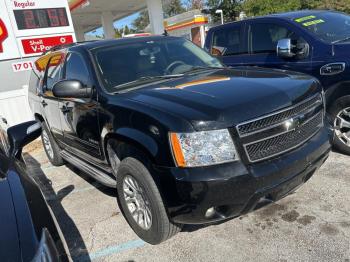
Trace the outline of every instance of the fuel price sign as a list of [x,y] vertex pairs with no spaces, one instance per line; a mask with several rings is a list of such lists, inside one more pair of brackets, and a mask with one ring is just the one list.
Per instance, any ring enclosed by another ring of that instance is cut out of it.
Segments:
[[[8,31],[12,31],[16,44],[15,44],[22,58],[24,57],[37,56],[56,45],[73,43],[75,41],[75,37],[73,25],[67,0],[0,0],[7,10],[4,15],[1,15],[0,19],[4,16],[6,16],[10,23],[7,28],[1,26],[1,19],[0,22],[0,44],[5,37]],[[10,51],[3,48],[3,52]]]

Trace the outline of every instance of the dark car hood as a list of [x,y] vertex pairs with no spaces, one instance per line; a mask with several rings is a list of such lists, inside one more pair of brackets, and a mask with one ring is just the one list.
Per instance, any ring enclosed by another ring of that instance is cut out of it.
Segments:
[[131,99],[144,103],[168,113],[179,116],[191,122],[196,130],[200,130],[230,127],[241,122],[261,116],[291,105],[298,102],[315,93],[320,88],[316,81],[311,77],[303,74],[278,70],[258,68],[253,67],[249,68],[242,68],[212,70],[193,75],[189,75],[157,85],[151,85],[129,93]]
[[0,252],[2,261],[21,261],[21,255],[20,242],[18,236],[18,230],[16,220],[16,214],[14,209],[12,196],[11,189],[6,178],[0,178],[0,212],[1,216],[0,231]]

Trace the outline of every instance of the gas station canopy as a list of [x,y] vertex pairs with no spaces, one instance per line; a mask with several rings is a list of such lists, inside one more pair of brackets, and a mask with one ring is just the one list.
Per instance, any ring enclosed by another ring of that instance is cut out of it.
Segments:
[[84,33],[91,31],[102,26],[104,30],[105,39],[114,37],[114,31],[113,22],[139,11],[147,8],[150,14],[151,26],[153,33],[159,33],[163,32],[163,19],[162,4],[161,0],[127,0],[129,1],[121,0],[68,0],[76,33],[78,40],[83,40],[84,36]]

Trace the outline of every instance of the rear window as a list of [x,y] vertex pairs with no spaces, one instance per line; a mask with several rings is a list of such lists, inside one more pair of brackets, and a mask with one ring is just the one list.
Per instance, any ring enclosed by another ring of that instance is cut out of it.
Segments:
[[346,14],[342,13],[334,12],[317,12],[319,13],[310,14],[303,16],[297,17],[293,19],[295,23],[302,27],[321,40],[328,43],[342,42],[346,42],[350,41],[350,16]]

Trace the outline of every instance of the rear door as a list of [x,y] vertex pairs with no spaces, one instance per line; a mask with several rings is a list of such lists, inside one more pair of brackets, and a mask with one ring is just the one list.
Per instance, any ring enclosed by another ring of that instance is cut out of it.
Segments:
[[243,65],[248,54],[247,44],[244,38],[244,31],[245,23],[241,22],[242,23],[234,23],[219,27],[212,32],[208,41],[210,41],[210,50],[208,50],[212,55],[220,59],[225,65],[230,66],[234,66]]
[[247,56],[245,61],[246,65],[277,68],[302,72],[311,74],[312,68],[312,47],[309,51],[309,54],[303,57],[286,59],[278,56],[276,51],[278,42],[280,39],[289,38],[294,42],[300,44],[304,44],[308,42],[293,28],[289,24],[281,22],[277,23],[275,21],[268,20],[264,21],[256,20],[252,20],[247,23],[245,37],[247,38],[249,55]]
[[[91,98],[78,99],[74,98],[62,98],[59,104],[59,111],[66,148],[76,155],[82,156],[80,152],[87,153],[83,156],[87,158],[91,156],[95,158],[101,158],[100,141],[100,134],[98,118],[97,101]],[[64,79],[69,80],[78,80],[86,87],[91,87],[93,86],[91,78],[91,69],[85,61],[84,57],[79,53],[75,52],[69,52],[66,58],[66,62],[64,68]]]

